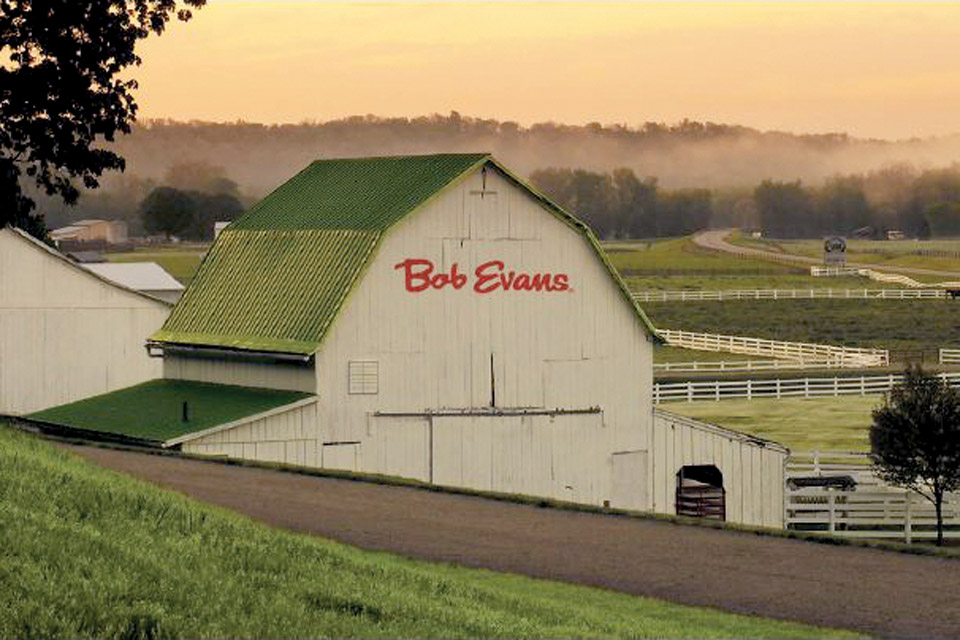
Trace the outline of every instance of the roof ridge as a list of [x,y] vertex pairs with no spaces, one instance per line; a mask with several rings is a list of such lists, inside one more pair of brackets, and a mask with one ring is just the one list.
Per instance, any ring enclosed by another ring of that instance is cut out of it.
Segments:
[[449,152],[427,153],[400,154],[372,156],[341,156],[325,158],[318,158],[310,162],[308,166],[319,163],[338,161],[360,161],[383,160],[410,159],[440,158],[443,157],[476,157],[478,160],[483,157],[492,158],[492,152],[485,151],[481,152]]

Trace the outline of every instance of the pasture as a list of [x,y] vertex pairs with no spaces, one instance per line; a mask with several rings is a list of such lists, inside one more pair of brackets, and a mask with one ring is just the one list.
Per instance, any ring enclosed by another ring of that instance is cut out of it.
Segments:
[[744,399],[694,402],[673,402],[660,406],[665,410],[776,441],[796,451],[831,451],[862,452],[869,451],[869,428],[872,410],[882,402],[881,396],[843,396],[805,399],[782,399],[768,398],[748,400]]
[[167,245],[152,247],[138,247],[132,251],[115,253],[105,253],[104,257],[110,262],[156,262],[183,284],[189,284],[210,245],[202,244],[188,246],[176,245]]
[[843,289],[884,288],[902,286],[876,282],[855,276],[831,278],[813,277],[804,265],[784,264],[757,258],[748,258],[706,250],[694,244],[688,236],[683,238],[606,242],[603,246],[612,262],[632,290],[692,290],[795,289],[824,288]]
[[[943,270],[960,272],[960,239],[916,240],[873,240],[847,239],[847,261],[867,263],[888,267],[904,267]],[[734,244],[782,253],[818,258],[823,256],[823,240],[814,239],[792,240],[748,238],[735,233],[729,240]]]
[[893,350],[926,350],[925,363],[936,363],[935,349],[955,345],[960,335],[960,303],[955,300],[858,300],[808,299],[804,300],[757,300],[668,303],[650,302],[643,304],[643,308],[657,327],[799,342],[809,342],[856,347],[881,348]]
[[802,275],[804,269],[759,259],[751,259],[705,250],[695,245],[689,237],[682,238],[610,242],[603,244],[608,256],[615,267],[625,276],[702,275],[777,275],[791,273]]
[[0,528],[4,561],[0,566],[0,637],[87,637],[112,638],[211,637],[767,637],[789,638],[855,637],[849,633],[675,604],[596,589],[407,559],[385,553],[369,552],[315,537],[277,530],[222,509],[212,507],[93,465],[37,439],[0,426],[0,513],[6,526]]

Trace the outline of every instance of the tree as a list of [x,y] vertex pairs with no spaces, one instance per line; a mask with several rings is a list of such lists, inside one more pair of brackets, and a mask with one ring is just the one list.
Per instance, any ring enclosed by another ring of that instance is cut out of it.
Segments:
[[187,193],[193,202],[193,216],[191,224],[183,231],[183,237],[193,240],[211,241],[214,236],[214,226],[216,222],[233,220],[243,212],[243,206],[236,197],[228,194],[206,193],[192,191]]
[[[128,134],[138,108],[131,93],[138,84],[124,72],[142,61],[134,50],[137,42],[153,33],[161,34],[172,15],[185,22],[191,18],[191,12],[173,0],[0,0],[0,97],[0,228],[10,223],[44,237],[45,229],[41,217],[30,213],[36,204],[20,183],[24,177],[48,195],[61,197],[67,204],[75,203],[79,195],[78,180],[85,188],[97,188],[99,177],[107,170],[124,170],[124,158],[103,147],[103,142],[112,142],[118,132]],[[205,0],[180,0],[185,7],[201,7]]]
[[783,238],[809,237],[816,234],[813,223],[813,210],[809,192],[800,181],[790,183],[765,180],[755,190],[754,195],[761,227],[765,235]]
[[184,190],[197,191],[212,194],[223,194],[235,197],[239,195],[239,184],[227,177],[223,167],[212,165],[205,161],[177,163],[169,167],[162,178],[161,184]]
[[884,400],[884,404],[873,411],[873,421],[870,431],[871,450],[875,468],[879,476],[891,484],[918,492],[934,504],[937,523],[937,545],[943,545],[942,505],[945,493],[960,489],[960,392],[935,376],[927,374],[918,367],[907,371],[903,382],[894,387]]
[[657,201],[657,178],[648,177],[641,182],[630,168],[620,168],[613,171],[612,177],[615,205],[614,216],[617,236],[621,237],[638,238],[655,236]]
[[820,229],[824,234],[831,235],[837,234],[846,235],[857,229],[870,225],[873,219],[872,211],[863,189],[862,180],[856,176],[837,177],[827,181],[819,191],[816,200]]
[[196,202],[190,193],[169,187],[159,187],[150,192],[141,204],[140,211],[143,221],[144,229],[150,233],[164,233],[168,239],[173,235],[177,235],[186,230],[193,224],[196,216]]

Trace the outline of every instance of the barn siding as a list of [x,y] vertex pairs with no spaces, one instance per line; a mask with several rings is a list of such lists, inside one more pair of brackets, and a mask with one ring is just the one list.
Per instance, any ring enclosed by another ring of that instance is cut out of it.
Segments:
[[207,358],[166,355],[163,359],[163,374],[164,378],[285,390],[300,391],[311,393],[316,393],[316,375],[312,365],[256,363]]
[[776,446],[763,445],[732,432],[727,436],[718,430],[699,427],[695,421],[661,411],[655,411],[653,425],[653,467],[649,472],[653,490],[653,510],[665,513],[675,513],[675,474],[685,465],[713,464],[722,471],[726,493],[727,520],[747,525],[778,528],[783,527],[783,509],[784,463],[788,452]]
[[106,282],[9,229],[0,231],[0,413],[23,414],[115,390],[160,377],[162,372],[161,360],[148,358],[144,347],[145,339],[161,326],[169,312],[170,306]]
[[[782,527],[783,450],[762,447],[740,435],[652,410],[652,347],[648,335],[582,236],[542,209],[537,202],[492,171],[487,173],[486,193],[480,199],[481,177],[475,174],[396,225],[383,240],[377,255],[348,299],[316,355],[315,382],[308,384],[301,377],[222,364],[203,367],[170,361],[170,373],[203,379],[319,392],[309,429],[289,433],[276,417],[184,445],[188,450],[265,459],[304,460],[311,466],[406,477],[442,485],[547,497],[581,503],[674,513],[675,474],[685,464],[716,464],[724,475],[728,521],[771,527]],[[570,274],[571,292],[503,292],[480,296],[471,290],[476,266],[491,259],[503,260],[509,270]],[[465,288],[407,292],[397,265],[407,258],[431,259],[438,272],[448,273],[454,263],[470,278]],[[364,384],[349,393],[349,363],[376,360],[377,384]],[[490,411],[495,392],[496,406],[503,414]],[[283,441],[288,448],[266,445]]]
[[261,460],[298,466],[315,467],[321,466],[318,447],[317,408],[315,401],[305,404],[298,403],[290,409],[259,418],[255,416],[230,428],[214,432],[183,443],[182,450],[189,453]]
[[[396,437],[380,418],[368,419],[376,412],[422,412],[426,410],[483,408],[491,404],[491,352],[497,407],[582,409],[599,405],[603,417],[559,416],[547,427],[547,417],[453,418],[439,420],[434,429],[452,429],[467,455],[458,457],[454,443],[441,456],[454,456],[460,469],[449,482],[481,489],[494,487],[596,504],[613,499],[611,453],[647,449],[651,406],[652,348],[646,332],[584,238],[494,171],[487,171],[486,194],[480,198],[481,176],[477,172],[389,230],[376,256],[316,354],[323,440],[359,442],[359,470],[372,473],[394,473],[403,465],[389,460],[387,441]],[[497,292],[481,296],[471,290],[476,266],[496,258],[515,271],[569,273],[573,292]],[[471,279],[465,288],[407,292],[401,271],[393,267],[407,258],[426,258],[447,273],[455,262]],[[349,360],[379,361],[379,394],[351,395],[346,392]],[[518,470],[505,463],[485,468],[492,447],[500,447],[507,459],[520,460],[524,444],[531,449],[531,466]],[[420,455],[409,471],[422,478],[425,473]],[[643,478],[635,478],[638,494],[642,495]],[[435,459],[435,472],[445,463]],[[478,455],[480,468],[471,467]]]

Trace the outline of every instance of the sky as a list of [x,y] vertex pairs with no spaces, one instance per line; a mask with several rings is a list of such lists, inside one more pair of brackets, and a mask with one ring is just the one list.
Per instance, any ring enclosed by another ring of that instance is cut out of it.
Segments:
[[898,139],[960,133],[960,3],[882,2],[463,2],[314,2],[211,0],[188,24],[176,24],[139,47],[144,64],[132,74],[139,82],[140,117],[211,121],[284,122],[324,121],[352,115],[414,116],[457,111],[463,115],[531,124],[542,121],[639,125],[648,121],[675,123],[685,118],[799,133],[847,132],[853,136]]

